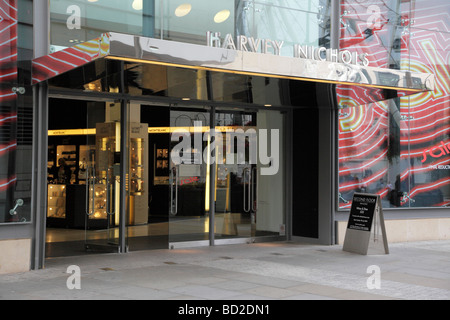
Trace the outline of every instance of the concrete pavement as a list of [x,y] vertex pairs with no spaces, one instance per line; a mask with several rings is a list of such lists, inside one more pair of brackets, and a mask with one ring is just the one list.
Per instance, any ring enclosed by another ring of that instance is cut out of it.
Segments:
[[[46,269],[19,274],[0,275],[0,300],[7,300],[137,300],[285,300],[380,300],[402,299],[411,300],[450,300],[450,241],[434,241],[430,242],[399,243],[390,244],[390,255],[361,256],[342,251],[342,246],[308,245],[288,242],[247,244],[223,246],[134,252],[123,255],[109,254],[59,258],[46,261]],[[67,270],[73,264],[77,268]]]

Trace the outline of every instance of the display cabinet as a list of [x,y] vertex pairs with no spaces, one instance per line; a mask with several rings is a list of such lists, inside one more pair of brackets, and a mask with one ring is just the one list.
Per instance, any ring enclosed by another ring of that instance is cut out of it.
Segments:
[[129,225],[138,225],[148,223],[149,216],[148,193],[148,139],[149,135],[148,130],[148,125],[139,123],[130,123],[129,158],[128,184],[129,208],[129,217],[128,221]]
[[[120,122],[105,123],[97,124],[96,143],[96,162],[95,166],[96,184],[96,189],[95,196],[99,195],[103,195],[103,200],[99,198],[95,201],[96,207],[95,211],[98,216],[102,217],[115,214],[115,208],[119,207],[118,203],[119,195],[120,185],[119,180],[120,148],[117,144],[120,139]],[[148,218],[148,125],[139,123],[130,123],[128,147],[129,155],[128,153],[129,160],[127,174],[128,212],[129,212],[127,224],[132,225],[147,224]],[[101,209],[101,201],[105,202],[105,207]],[[104,187],[100,190],[99,185]]]
[[144,166],[144,158],[145,158],[143,153],[144,149],[143,145],[145,140],[141,138],[133,138],[130,142],[130,188],[130,194],[135,195],[139,195],[145,192],[145,182],[144,178],[146,170]]
[[48,196],[47,203],[48,201],[47,210],[47,218],[60,219],[66,219],[66,186],[62,185],[50,184],[48,187]]
[[89,190],[89,196],[88,200],[89,204],[87,205],[88,209],[87,213],[90,220],[99,220],[103,219],[106,220],[108,215],[107,210],[108,205],[107,204],[108,199],[107,196],[107,190],[106,185],[102,184],[93,184],[88,186]]

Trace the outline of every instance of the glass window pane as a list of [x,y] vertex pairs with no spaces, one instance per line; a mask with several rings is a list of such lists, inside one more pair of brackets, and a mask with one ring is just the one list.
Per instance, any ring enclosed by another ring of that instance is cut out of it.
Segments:
[[194,0],[187,2],[183,0],[158,1],[154,0],[145,1],[141,0],[126,1],[111,0],[106,3],[101,1],[94,2],[61,0],[50,0],[51,22],[51,53],[95,38],[106,32],[115,32],[139,35],[167,40],[206,45],[206,35],[208,31],[220,33],[222,37],[230,33],[237,42],[236,36],[243,35],[257,39],[270,39],[284,42],[282,49],[282,55],[292,56],[294,44],[304,44],[316,46],[329,46],[330,22],[330,0],[301,1],[267,1],[261,2],[238,0],[224,0],[220,1]]
[[400,69],[401,57],[401,49],[407,50],[408,44],[405,35],[408,31],[407,22],[409,18],[410,8],[410,2],[392,1],[387,3],[379,0],[371,0],[357,3],[349,0],[341,3],[341,32],[340,45],[341,49],[346,49],[362,53],[368,53],[371,66],[387,68]]
[[[450,42],[450,38],[444,33],[423,29],[418,23],[410,30],[412,46],[410,52],[409,69],[413,72],[423,72],[435,75],[436,83],[436,91],[417,94],[407,98],[402,98],[402,104],[410,108],[410,125],[411,175],[411,206],[417,207],[440,206],[446,206],[450,201],[450,173],[448,165],[450,165],[450,153],[447,148],[450,132],[450,101],[449,97],[450,91],[450,81],[449,64],[450,54],[446,48]],[[430,26],[426,24],[422,26]]]
[[[447,48],[450,39],[441,26],[448,24],[448,16],[449,8],[447,2],[441,0],[427,1],[416,1],[413,6],[408,2],[395,1],[388,3],[377,0],[362,3],[344,2],[341,8],[343,15],[341,22],[341,48],[356,50],[368,53],[371,65],[432,74],[436,76],[436,89],[432,92],[427,92],[397,99],[393,99],[373,104],[341,109],[339,117],[340,183],[340,208],[348,208],[352,193],[358,190],[358,184],[349,182],[356,177],[361,178],[356,169],[360,167],[380,173],[378,183],[374,189],[369,183],[366,190],[381,194],[384,207],[442,207],[450,203],[450,180],[448,143],[450,134],[449,125],[449,81],[450,77],[448,65],[450,58]],[[373,137],[387,135],[382,148],[376,145],[363,143],[365,132],[370,132],[371,128],[376,128],[381,124],[383,125],[375,131]],[[346,157],[364,153],[369,148],[378,149],[378,156],[374,154],[356,164],[346,161]],[[376,167],[385,162],[384,168],[385,173]]]
[[184,0],[172,0],[163,2],[163,7],[159,8],[159,3],[157,0],[155,12],[162,12],[163,39],[200,44],[206,44],[206,35],[207,31],[219,32],[223,35],[228,34],[234,35],[235,27],[235,0],[223,0],[219,1],[199,0],[194,0],[187,2]]
[[[52,51],[56,51],[62,48],[69,47],[79,43],[91,40],[106,32],[116,32],[140,35],[153,36],[153,30],[147,26],[154,26],[154,6],[153,1],[134,0],[130,1],[117,0],[99,1],[93,2],[81,0],[76,1],[66,0],[51,0],[50,5],[51,33],[51,39]],[[147,22],[151,19],[151,23]]]
[[33,110],[32,89],[28,84],[30,83],[29,74],[30,63],[24,62],[32,57],[32,1],[20,0],[13,3],[4,2],[1,6],[0,15],[0,27],[4,41],[2,45],[2,57],[0,61],[0,188],[0,223],[21,223],[31,221],[32,162],[22,159],[32,159],[33,123]]
[[339,208],[350,208],[353,194],[357,192],[380,194],[384,208],[395,207],[405,207],[411,205],[408,199],[409,193],[409,183],[410,157],[408,151],[409,130],[408,107],[402,109],[398,98],[362,106],[344,108],[339,111]]

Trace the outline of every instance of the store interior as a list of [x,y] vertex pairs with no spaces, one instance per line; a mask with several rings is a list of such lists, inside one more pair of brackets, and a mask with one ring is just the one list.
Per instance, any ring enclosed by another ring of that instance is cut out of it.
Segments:
[[[116,252],[119,244],[120,170],[120,104],[113,102],[53,98],[49,100],[47,220],[46,218],[46,258],[104,252]],[[128,107],[130,121],[128,133],[128,160],[126,190],[126,239],[129,250],[166,249],[170,243],[192,241],[207,241],[209,237],[209,199],[210,163],[203,162],[197,165],[182,164],[175,166],[171,160],[170,154],[177,142],[170,138],[175,129],[186,128],[192,133],[192,159],[199,159],[210,143],[206,138],[202,140],[200,150],[194,148],[193,123],[201,132],[202,136],[209,132],[209,108],[204,106],[165,105],[130,103]],[[282,202],[277,201],[283,190],[280,186],[277,192],[258,190],[259,184],[264,186],[271,178],[257,176],[257,164],[249,164],[247,145],[245,163],[240,165],[216,164],[215,201],[215,235],[217,239],[227,239],[278,235],[283,227]],[[258,124],[265,127],[272,121],[278,128],[282,124],[283,113],[275,112],[271,118],[267,111],[219,108],[216,115],[216,127],[223,132],[224,145],[229,130],[257,128]],[[258,193],[268,195],[261,205],[258,224],[255,218]],[[270,214],[272,207],[264,208],[272,196],[273,203],[279,203],[278,214]],[[282,186],[284,170],[276,178],[272,177],[272,184]]]

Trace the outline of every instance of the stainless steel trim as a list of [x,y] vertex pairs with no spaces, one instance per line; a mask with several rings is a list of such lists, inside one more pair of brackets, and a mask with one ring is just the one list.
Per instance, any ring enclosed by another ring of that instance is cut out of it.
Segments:
[[258,75],[270,77],[295,79],[307,81],[367,86],[378,88],[421,92],[435,89],[435,78],[433,74],[415,73],[405,71],[361,66],[325,61],[321,61],[242,51],[197,45],[116,33],[110,33],[110,51],[106,58],[144,63],[151,63],[235,73]]
[[[188,248],[203,247],[210,246],[210,244],[209,240],[200,240],[198,241],[194,241],[174,242],[170,242],[169,244],[169,248],[172,249],[179,249]],[[223,245],[242,244],[246,244],[254,242],[251,238],[234,238],[230,239],[215,239],[214,245]]]
[[[286,236],[282,236],[272,235],[274,236],[252,237],[244,237],[224,239],[215,239],[215,245],[226,245],[247,244],[262,243],[267,242],[282,241],[286,241]],[[180,249],[202,247],[210,246],[209,241],[207,240],[201,240],[197,241],[173,242],[169,242],[169,249],[175,250]]]
[[197,247],[210,246],[209,240],[201,240],[197,241],[193,241],[177,242],[169,242],[169,249],[175,249],[190,248]]

